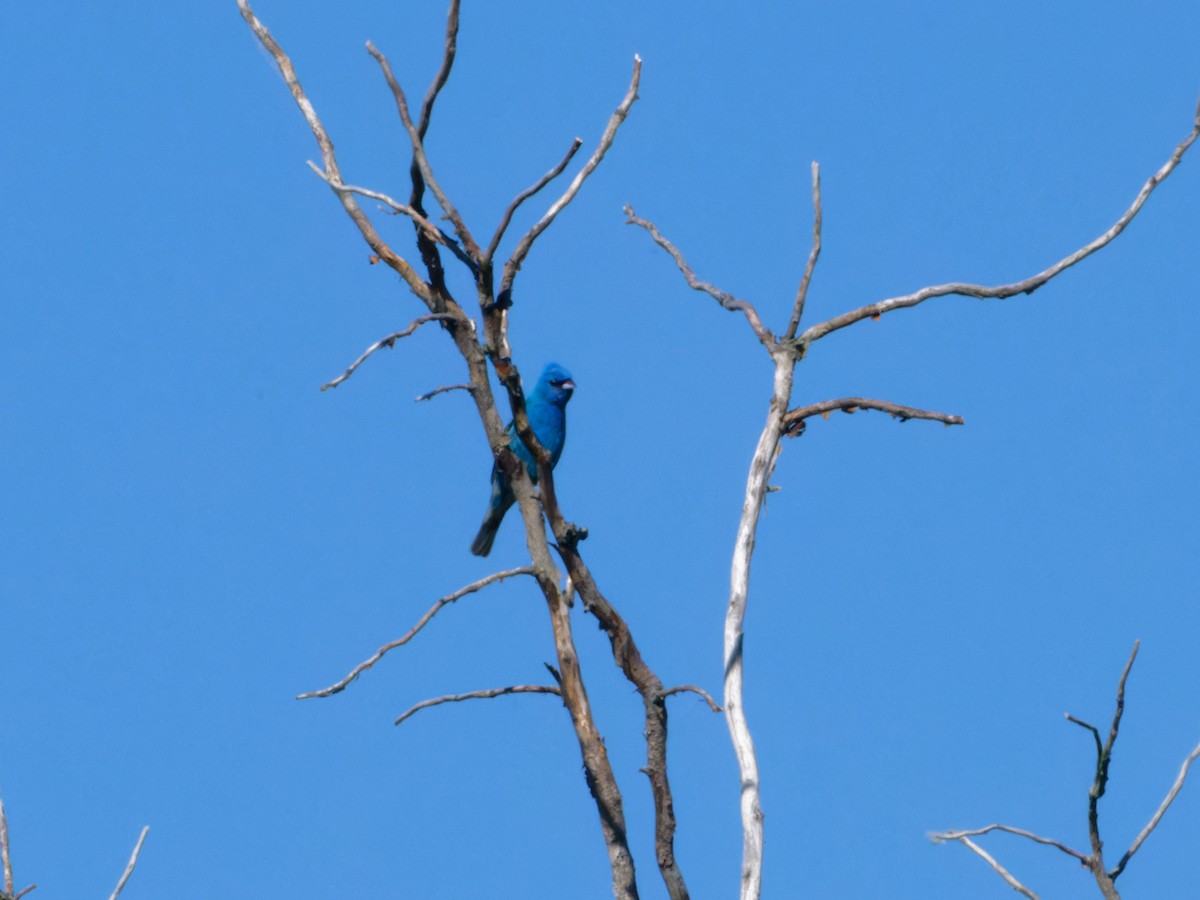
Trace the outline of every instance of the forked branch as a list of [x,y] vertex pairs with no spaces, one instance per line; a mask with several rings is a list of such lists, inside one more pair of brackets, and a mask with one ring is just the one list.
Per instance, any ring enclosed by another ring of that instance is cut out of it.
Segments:
[[891,298],[858,308],[806,329],[794,341],[802,353],[814,342],[833,332],[865,319],[874,319],[893,310],[912,307],[936,297],[955,295],[985,299],[1002,299],[1022,294],[1030,294],[1064,271],[1106,246],[1120,234],[1140,211],[1155,188],[1171,174],[1200,134],[1200,106],[1198,104],[1191,132],[1177,146],[1169,158],[1145,183],[1130,206],[1107,231],[1089,243],[1040,272],[1021,281],[1005,285],[989,286],[958,282],[928,287],[907,295]]
[[[265,26],[254,13],[247,0],[237,0],[241,15],[273,58],[294,100],[310,128],[320,149],[325,178],[332,184],[343,184],[332,141],[301,85],[291,60]],[[343,190],[334,190],[343,207],[375,254],[397,272],[415,295],[428,304],[433,304],[433,295],[429,286],[416,273],[409,263],[394,252],[380,236],[351,193]]]
[[573,200],[585,181],[597,167],[613,143],[619,128],[626,118],[637,97],[642,61],[640,57],[635,55],[630,84],[624,97],[610,118],[595,151],[564,192],[520,240],[504,267],[500,289],[496,300],[504,308],[510,303],[513,282],[535,240],[554,220],[561,211]]
[[582,139],[577,137],[561,161],[532,185],[519,193],[507,207],[487,249],[482,260],[484,265],[490,264],[511,221],[512,217],[523,202],[537,194],[563,171],[582,146]]
[[[393,73],[387,58],[368,40],[366,47],[371,56],[377,61],[393,94],[401,120],[409,136],[412,147],[414,164],[425,184],[433,194],[446,217],[452,224],[467,254],[474,260],[478,261],[481,255],[480,250],[459,211],[449,198],[434,175],[424,147],[424,134],[411,119],[405,93]],[[433,102],[441,86],[436,79],[426,99],[425,114],[431,113]],[[447,78],[454,54],[450,52],[442,65]],[[457,23],[457,0],[455,0],[450,18]],[[423,118],[424,125],[428,127],[428,118]],[[417,183],[414,178],[414,192]],[[452,44],[448,38],[448,48]]]

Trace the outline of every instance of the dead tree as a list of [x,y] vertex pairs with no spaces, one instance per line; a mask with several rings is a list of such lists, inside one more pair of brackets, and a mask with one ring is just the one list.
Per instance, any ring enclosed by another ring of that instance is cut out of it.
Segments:
[[[324,697],[341,692],[391,650],[408,642],[446,605],[506,578],[531,577],[546,601],[557,656],[553,684],[508,686],[434,697],[412,706],[397,722],[435,704],[536,692],[559,696],[571,717],[610,861],[615,897],[637,897],[635,868],[626,837],[622,797],[590,707],[568,614],[576,593],[610,639],[614,662],[637,689],[643,706],[647,764],[655,805],[656,861],[671,898],[689,896],[674,856],[675,821],[666,764],[667,696],[685,690],[696,691],[720,709],[701,689],[690,686],[667,688],[645,662],[625,621],[599,588],[579,549],[587,530],[565,519],[557,500],[547,452],[539,446],[529,424],[519,373],[507,334],[516,278],[535,241],[573,199],[603,158],[637,98],[642,62],[635,56],[630,83],[595,149],[561,194],[519,240],[497,272],[497,255],[515,211],[565,171],[583,144],[576,138],[559,162],[511,201],[485,245],[473,232],[437,180],[424,145],[435,103],[452,70],[457,47],[459,1],[451,0],[442,63],[415,117],[385,55],[368,41],[367,50],[379,66],[411,145],[410,190],[407,202],[343,179],[329,134],[300,83],[291,60],[244,0],[237,0],[244,19],[273,58],[319,147],[321,164],[309,164],[332,191],[372,251],[373,259],[393,269],[426,310],[406,327],[374,342],[324,389],[342,385],[372,355],[435,321],[454,344],[466,368],[466,381],[430,390],[421,400],[452,389],[470,394],[494,457],[511,479],[525,528],[530,564],[490,575],[439,599],[407,634],[383,646],[336,683],[300,697]],[[835,331],[942,296],[1003,299],[1032,292],[1113,240],[1133,219],[1158,184],[1172,172],[1200,132],[1200,110],[1195,125],[1164,166],[1147,181],[1128,210],[1103,235],[1051,266],[1019,282],[993,286],[949,282],[869,304],[801,330],[805,303],[822,242],[819,168],[813,163],[814,243],[783,329],[772,332],[754,305],[699,279],[678,249],[649,221],[626,209],[628,223],[640,226],[673,258],[690,286],[743,317],[775,366],[766,419],[750,465],[733,555],[724,640],[724,708],[740,771],[743,836],[742,898],[758,898],[762,889],[763,833],[757,762],[743,703],[742,651],[750,568],[760,514],[783,438],[800,436],[812,417],[868,410],[884,412],[899,420],[919,419],[961,426],[962,417],[880,399],[848,397],[801,405],[793,405],[794,372],[812,344]],[[383,239],[358,201],[364,197],[412,221],[422,273]],[[538,460],[537,490],[511,450],[489,379],[489,363],[505,390],[518,434]],[[478,308],[478,325],[445,283],[444,254],[449,254],[469,272]],[[425,208],[426,192],[432,195],[450,231],[443,230]],[[546,540],[543,514],[555,541]]]
[[[0,870],[2,870],[2,886],[0,886],[0,900],[18,900],[36,889],[37,883],[32,883],[19,890],[15,890],[7,819],[2,799],[0,799]],[[132,875],[150,826],[144,826],[141,831],[127,864],[110,896],[110,900],[117,900]]]
[[[642,61],[635,56],[630,81],[597,146],[563,192],[499,264],[497,255],[515,211],[565,171],[583,144],[576,138],[557,164],[511,201],[486,243],[476,236],[438,182],[424,145],[436,100],[451,72],[457,49],[460,0],[450,0],[442,63],[415,117],[385,55],[368,41],[367,50],[378,64],[411,144],[410,193],[406,202],[344,181],[330,136],[301,85],[291,59],[244,0],[238,0],[242,16],[274,60],[320,149],[321,165],[309,164],[332,190],[377,259],[393,269],[428,310],[406,328],[376,341],[324,388],[338,387],[373,354],[434,321],[454,343],[466,368],[466,382],[438,388],[425,396],[459,388],[470,394],[494,457],[510,478],[525,527],[530,565],[495,573],[441,598],[404,637],[385,645],[336,684],[300,696],[323,697],[340,692],[389,651],[409,641],[446,604],[509,577],[531,577],[546,601],[555,649],[554,684],[508,686],[432,698],[415,705],[397,719],[397,724],[423,708],[443,703],[527,693],[559,695],[572,721],[609,857],[615,897],[638,897],[634,862],[627,840],[622,797],[590,705],[568,614],[576,593],[610,639],[614,662],[637,689],[644,711],[646,766],[654,801],[656,861],[671,898],[687,898],[688,891],[674,854],[675,819],[666,762],[667,696],[693,687],[667,688],[644,660],[625,620],[601,591],[578,548],[587,531],[565,519],[557,500],[548,454],[537,442],[527,418],[520,376],[508,336],[509,315],[515,307],[515,280],[536,240],[568,206],[608,151],[637,97]],[[422,273],[384,240],[358,202],[361,196],[412,220]],[[505,389],[518,434],[538,460],[537,490],[508,444],[508,438],[489,378],[489,363]],[[442,254],[449,254],[470,273],[480,324],[471,318],[446,283]],[[431,219],[424,204],[427,190],[452,228],[448,234]],[[546,538],[543,512],[555,536],[553,546]]]
[[1115,866],[1107,867],[1104,860],[1099,814],[1099,801],[1106,792],[1114,748],[1124,710],[1126,683],[1139,649],[1137,641],[1119,679],[1114,713],[1107,737],[1102,741],[1099,729],[1069,713],[1064,714],[1067,720],[1082,727],[1091,733],[1095,742],[1096,756],[1094,780],[1088,791],[1087,817],[1090,852],[1085,854],[1057,840],[1041,836],[1025,829],[997,823],[974,829],[933,833],[929,838],[936,843],[958,841],[980,856],[1013,889],[1032,900],[1038,900],[1038,895],[1017,879],[991,855],[971,839],[992,832],[1009,833],[1058,850],[1073,858],[1092,875],[1102,896],[1107,900],[1121,900],[1114,882],[1125,870],[1129,862],[1156,827],[1181,790],[1191,765],[1200,755],[1199,743],[1185,759],[1172,786],[1146,825],[1138,834]]
[[742,900],[756,900],[760,896],[763,859],[763,826],[757,759],[743,704],[743,632],[749,594],[749,575],[759,519],[768,490],[768,483],[781,450],[783,438],[800,436],[813,416],[827,417],[834,411],[882,410],[898,420],[921,419],[949,425],[963,425],[962,417],[876,399],[847,397],[793,407],[794,372],[812,344],[838,330],[940,297],[954,296],[984,299],[1001,299],[1032,293],[1055,277],[1110,243],[1124,230],[1142,208],[1152,192],[1173,171],[1200,134],[1200,110],[1198,106],[1191,131],[1163,164],[1144,184],[1127,210],[1100,236],[1049,267],[1018,282],[991,286],[956,282],[931,286],[863,306],[800,330],[808,291],[821,248],[822,212],[819,167],[812,163],[812,196],[814,211],[812,246],[785,326],[779,335],[769,329],[754,305],[698,278],[682,254],[651,221],[637,216],[627,205],[627,223],[644,228],[653,240],[670,255],[690,287],[708,295],[728,311],[741,314],[774,365],[774,379],[765,422],[752,458],[732,557],[730,590],[724,630],[724,710],[741,773],[741,813],[743,833]]

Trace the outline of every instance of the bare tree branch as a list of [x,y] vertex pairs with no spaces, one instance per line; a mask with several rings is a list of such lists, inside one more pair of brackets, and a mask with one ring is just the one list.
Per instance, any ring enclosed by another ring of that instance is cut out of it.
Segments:
[[1121,874],[1129,861],[1156,827],[1182,788],[1191,764],[1200,756],[1200,744],[1198,744],[1184,761],[1174,783],[1166,796],[1147,824],[1137,836],[1128,850],[1123,856],[1115,868],[1109,874],[1113,881]]
[[354,667],[346,677],[327,688],[298,695],[297,699],[331,696],[342,691],[365,671],[371,668],[390,651],[409,642],[444,607],[467,595],[478,591],[487,586],[518,575],[535,575],[533,567],[525,566],[494,573],[470,584],[438,600],[405,635],[396,640],[384,645],[371,657]]
[[27,886],[13,895],[13,900],[18,900],[37,888],[37,884],[34,883]]
[[320,389],[322,391],[337,387],[346,380],[373,354],[384,347],[393,348],[397,340],[411,335],[421,326],[435,320],[462,319],[461,315],[457,313],[433,313],[419,317],[402,330],[391,334],[370,345],[345,371],[342,375],[322,385]]
[[5,894],[12,895],[14,888],[14,884],[11,864],[10,849],[7,825],[7,821],[2,798],[0,798],[0,866],[3,872],[3,886]]
[[793,340],[802,353],[814,342],[833,332],[868,318],[876,318],[893,310],[915,306],[931,298],[952,295],[956,295],[985,299],[1002,299],[1035,291],[1057,275],[1104,247],[1119,235],[1139,212],[1155,188],[1172,173],[1186,152],[1200,135],[1200,105],[1198,105],[1192,130],[1186,138],[1178,144],[1168,161],[1145,182],[1132,204],[1107,231],[1089,243],[1037,274],[1018,282],[990,287],[967,283],[952,283],[928,287],[907,295],[888,299],[853,310],[807,329]]
[[[475,260],[480,260],[480,250],[461,215],[444,191],[434,175],[423,145],[423,134],[411,120],[405,93],[393,74],[388,59],[368,40],[366,47],[371,56],[377,61],[393,94],[401,120],[409,135],[413,150],[414,161],[423,180],[452,224],[466,252]],[[430,112],[437,91],[432,86],[427,101],[427,107]],[[442,63],[447,78],[454,53],[448,53],[449,62]],[[457,0],[452,4],[452,18],[457,21]],[[426,128],[429,120],[424,119]],[[435,85],[440,89],[435,78]]]
[[420,117],[417,127],[418,135],[423,139],[427,132],[431,119],[434,104],[441,90],[447,82],[456,56],[457,44],[457,35],[459,27],[460,0],[452,0],[448,11],[443,60],[423,100]]
[[751,460],[731,563],[729,600],[726,613],[723,642],[725,717],[739,767],[741,788],[740,809],[743,832],[743,854],[741,874],[741,900],[757,900],[761,895],[763,859],[763,813],[761,807],[757,757],[744,706],[744,664],[743,657],[744,623],[748,606],[750,573],[758,523],[771,474],[778,459],[785,415],[792,391],[796,357],[772,340],[771,352],[774,363],[773,389],[766,419]]
[[819,165],[815,160],[812,164],[812,197],[814,216],[812,246],[793,306],[792,316],[784,336],[784,340],[791,340],[794,336],[801,320],[809,286],[821,249],[822,213]]
[[420,402],[427,401],[440,394],[456,390],[463,390],[469,393],[473,393],[475,389],[473,384],[455,384],[436,387],[432,390],[416,397],[414,402]]
[[714,713],[718,713],[722,712],[722,708],[711,696],[706,690],[694,685],[680,685],[665,690],[661,692],[660,697],[665,698],[675,694],[686,692],[691,692],[700,696],[709,706]]
[[[297,105],[309,126],[320,148],[325,174],[332,182],[343,183],[335,154],[333,143],[301,86],[291,60],[252,10],[247,0],[238,0],[238,5],[244,19],[275,61]],[[350,192],[335,190],[335,194],[373,251],[401,276],[414,294],[428,304],[433,304],[433,295],[429,287],[403,258],[397,255],[381,238]]]
[[964,419],[960,416],[894,404],[886,401],[857,397],[851,397],[825,401],[790,410],[783,418],[782,425],[785,434],[789,436],[797,436],[803,432],[803,422],[809,418],[819,415],[825,417],[831,412],[836,410],[851,414],[860,409],[882,411],[902,422],[912,419],[920,419],[940,422],[948,426],[965,424]]
[[483,265],[490,264],[508,226],[515,212],[524,201],[534,196],[563,171],[581,147],[583,142],[581,138],[577,137],[561,161],[531,186],[520,192],[507,207],[487,249],[484,253],[482,261]]
[[561,687],[549,685],[518,685],[507,687],[474,691],[465,693],[440,696],[422,701],[409,708],[394,721],[397,726],[421,710],[446,703],[457,702],[474,699],[488,699],[504,695],[524,693],[534,693],[551,694],[562,697]]
[[1023,885],[982,848],[967,837],[963,836],[957,839],[987,862],[1004,880],[1008,885],[1031,900],[1039,900],[1039,896]]
[[996,823],[976,829],[940,832],[929,834],[930,840],[936,843],[958,840],[964,837],[979,836],[994,831],[1001,831],[1026,838],[1037,843],[1054,847],[1068,855],[1087,865],[1089,860],[1088,856],[1065,845],[1058,841],[1041,836],[1023,829]]
[[473,272],[478,270],[477,264],[462,248],[457,241],[447,235],[412,206],[400,203],[387,195],[370,189],[345,184],[335,180],[310,160],[307,163],[314,173],[324,181],[336,192],[345,192],[366,197],[383,203],[392,213],[406,216],[413,220],[419,231],[432,241],[446,247],[465,265]]
[[728,310],[743,313],[757,338],[765,345],[769,345],[774,341],[773,337],[763,324],[755,308],[750,302],[739,299],[698,278],[679,250],[663,235],[651,221],[638,217],[635,213],[631,205],[627,204],[624,209],[626,216],[626,224],[638,225],[646,230],[654,241],[671,256],[688,284],[693,289],[707,294]]
[[624,121],[637,97],[642,61],[640,56],[635,55],[632,75],[627,93],[612,115],[595,151],[562,195],[553,203],[542,217],[521,239],[504,267],[501,285],[496,301],[503,307],[509,306],[513,282],[535,240],[554,220],[559,213],[571,202],[586,180],[599,164],[615,139],[618,129]]
[[144,826],[142,830],[126,867],[115,889],[111,895],[109,900],[117,900],[122,891],[133,872],[145,839],[149,830],[149,826]]

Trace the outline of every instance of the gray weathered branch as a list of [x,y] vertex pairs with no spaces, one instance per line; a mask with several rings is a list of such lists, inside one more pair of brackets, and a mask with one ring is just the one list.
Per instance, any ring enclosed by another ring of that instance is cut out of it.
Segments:
[[955,295],[985,299],[1001,299],[1033,292],[1064,271],[1106,246],[1120,234],[1140,211],[1155,188],[1171,174],[1200,134],[1200,105],[1197,105],[1192,131],[1177,146],[1169,158],[1145,183],[1130,206],[1108,230],[1089,243],[1040,272],[1023,280],[1009,284],[989,286],[958,282],[927,287],[913,293],[880,301],[848,312],[807,329],[793,340],[803,353],[811,344],[831,333],[865,319],[874,319],[893,310],[912,307],[936,297]]
[[421,710],[447,703],[464,701],[474,699],[488,699],[500,696],[524,693],[535,693],[550,694],[562,697],[561,687],[549,685],[516,685],[501,688],[480,690],[458,694],[446,695],[428,699],[415,704],[403,713],[395,720],[394,724],[399,725]]
[[434,313],[419,317],[402,330],[388,335],[372,344],[353,362],[349,366],[342,375],[322,385],[320,389],[322,391],[337,387],[353,375],[356,370],[372,355],[379,350],[385,347],[389,349],[393,348],[397,340],[411,335],[421,326],[435,320],[446,320],[462,318],[460,314],[444,313]]
[[637,97],[642,61],[640,56],[635,55],[632,75],[627,92],[610,119],[595,151],[564,192],[520,240],[504,267],[497,302],[507,307],[515,277],[538,236],[550,225],[561,211],[573,200],[585,181],[597,167],[612,144],[621,125],[624,121]]
[[149,826],[144,826],[141,831],[128,863],[120,878],[118,883],[110,897],[110,900],[117,900],[133,872],[139,857],[144,842],[148,833]]
[[534,575],[534,569],[528,565],[495,573],[473,582],[438,600],[405,635],[380,647],[373,655],[353,668],[347,676],[326,688],[298,695],[297,699],[331,696],[342,691],[361,674],[372,667],[390,651],[407,643],[420,632],[442,608],[489,585],[520,575]]

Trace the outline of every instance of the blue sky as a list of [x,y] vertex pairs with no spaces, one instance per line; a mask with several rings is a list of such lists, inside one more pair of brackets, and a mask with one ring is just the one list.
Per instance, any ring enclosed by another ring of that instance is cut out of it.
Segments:
[[[507,522],[488,561],[466,552],[485,506],[490,458],[465,397],[411,398],[464,374],[451,345],[431,327],[373,359],[336,392],[316,390],[374,340],[409,323],[422,309],[369,254],[327,188],[303,165],[317,150],[277,73],[229,3],[9,6],[0,25],[0,286],[4,299],[0,603],[0,772],[18,887],[36,880],[39,899],[111,892],[143,823],[152,830],[124,897],[604,897],[608,867],[567,717],[553,697],[519,697],[427,710],[397,729],[393,717],[429,695],[542,680],[553,650],[543,604],[529,584],[506,583],[448,609],[419,637],[335,698],[297,702],[293,695],[331,683],[456,587],[522,560],[520,529]],[[805,321],[945,280],[1004,282],[1028,276],[1106,230],[1189,130],[1200,84],[1195,3],[636,3],[466,3],[455,74],[440,100],[427,146],[442,182],[476,231],[489,232],[509,199],[559,159],[576,134],[590,151],[626,86],[634,53],[645,60],[640,98],[603,166],[533,251],[518,281],[511,337],[525,372],[557,358],[579,383],[556,485],[567,516],[590,527],[584,555],[663,681],[719,687],[729,555],[747,466],[770,396],[770,364],[741,320],[687,289],[666,256],[622,219],[624,202],[659,225],[705,278],[752,302],[781,330],[809,247],[809,161],[822,163],[826,238]],[[767,897],[1007,898],[1013,893],[964,848],[930,846],[926,831],[1007,821],[1085,848],[1092,740],[1061,713],[1107,724],[1118,674],[1136,637],[1143,642],[1101,817],[1114,860],[1155,810],[1200,732],[1196,377],[1200,162],[1188,158],[1115,244],[1032,296],[1000,302],[947,298],[856,326],[818,343],[798,372],[797,403],[860,394],[964,415],[966,428],[838,414],[786,446],[760,532],[747,630],[747,706],[759,745],[767,828]],[[288,51],[335,141],[347,181],[404,196],[408,158],[390,98],[362,42],[375,41],[412,95],[422,94],[440,59],[445,4],[261,2],[254,7]],[[732,896],[740,859],[736,771],[723,720],[688,695],[672,700],[670,746],[680,864],[696,899]],[[622,788],[644,897],[665,896],[655,866],[638,703],[593,624],[577,609],[577,636],[595,708]],[[1181,897],[1195,885],[1190,859],[1200,835],[1200,790],[1190,784],[1120,881],[1130,896]],[[1056,852],[996,837],[986,846],[1042,897],[1095,897],[1087,874]],[[377,216],[396,249],[410,247],[406,223]],[[528,227],[550,196],[525,207],[515,228]]]

